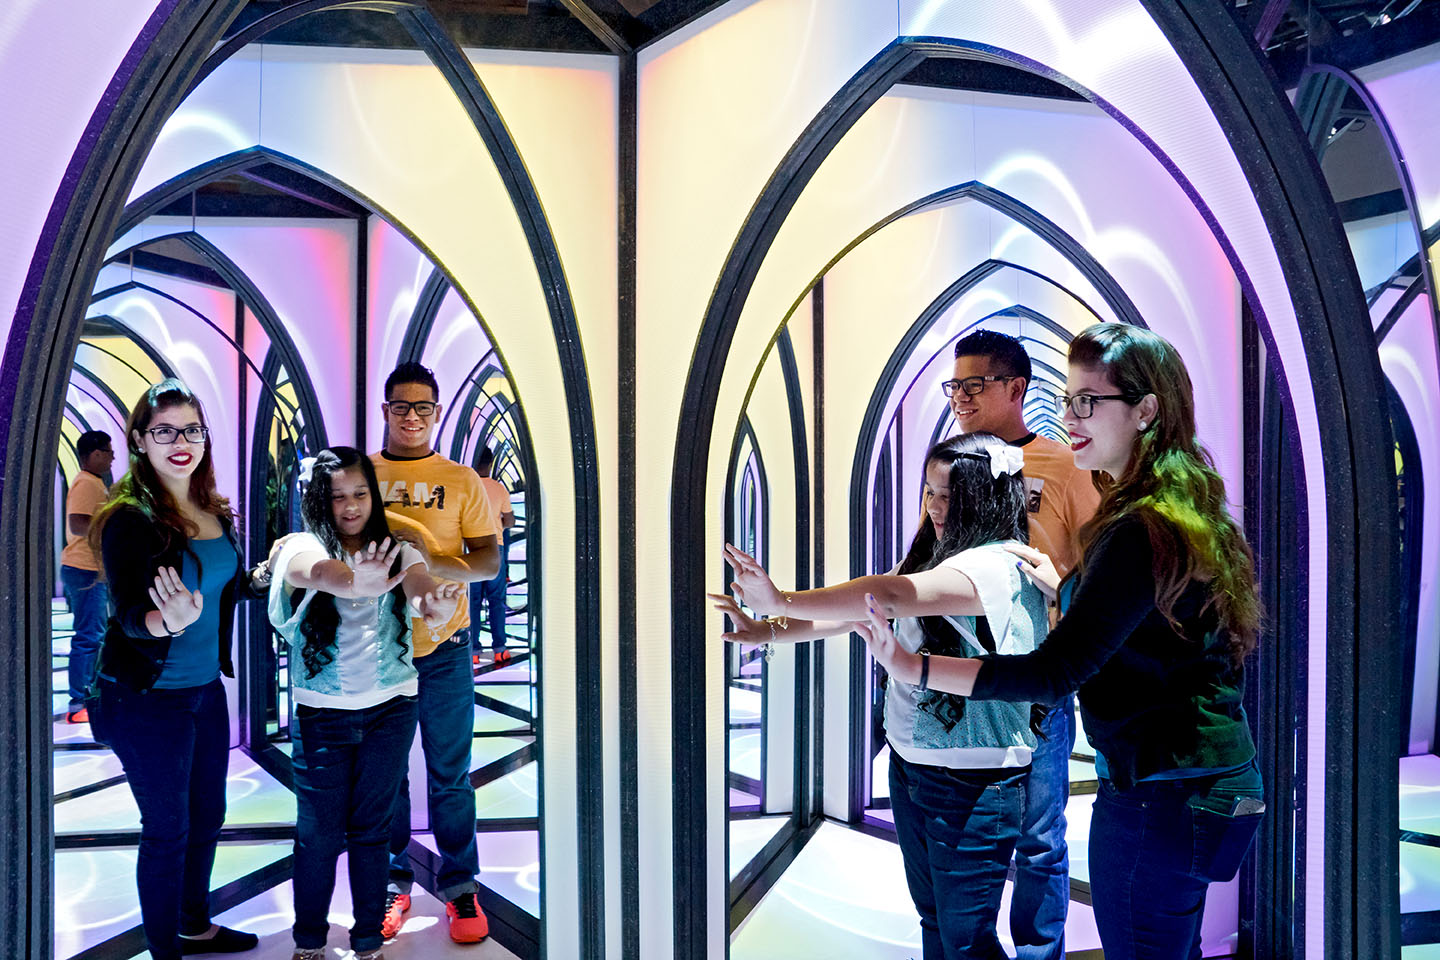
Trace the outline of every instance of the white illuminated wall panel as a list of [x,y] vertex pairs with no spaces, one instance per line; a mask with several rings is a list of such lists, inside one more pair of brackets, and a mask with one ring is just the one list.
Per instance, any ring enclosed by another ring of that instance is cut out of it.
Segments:
[[[384,400],[384,382],[397,363],[407,329],[421,293],[435,268],[424,253],[396,228],[380,217],[373,216],[368,219],[367,275],[367,381],[364,387],[366,399],[365,449],[373,452],[383,447],[384,425],[380,406]],[[441,379],[441,394],[452,392],[455,385]]]
[[154,0],[85,0],[76,4],[56,4],[38,0],[13,0],[0,6],[0,90],[25,91],[25,95],[0,98],[0,129],[7,131],[3,165],[5,190],[0,208],[0,333],[8,335],[21,288],[31,267],[35,248],[66,169],[85,128],[134,39],[157,6]]

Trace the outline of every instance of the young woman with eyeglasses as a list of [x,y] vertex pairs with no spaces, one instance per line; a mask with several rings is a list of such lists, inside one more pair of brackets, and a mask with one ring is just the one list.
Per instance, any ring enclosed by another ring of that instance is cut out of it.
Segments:
[[[723,639],[740,643],[791,642],[845,634],[862,625],[868,610],[881,606],[896,619],[901,642],[922,664],[916,674],[889,677],[884,721],[891,757],[889,778],[892,810],[910,892],[919,913],[924,960],[1006,957],[995,928],[1010,861],[1022,826],[1032,752],[1036,745],[1030,703],[967,703],[930,685],[924,665],[932,660],[993,652],[1026,653],[1044,637],[1049,620],[1042,593],[1021,574],[1003,545],[1024,543],[1029,532],[1021,450],[990,434],[976,432],[953,437],[931,448],[925,462],[927,516],[903,561],[892,574],[858,578],[838,585],[800,592],[780,592],[756,560],[728,545],[725,558],[735,572],[734,597],[710,596],[735,625]],[[771,619],[755,620],[741,609],[740,602]]]
[[[1008,547],[1043,590],[1059,596],[1062,615],[1045,642],[1029,655],[931,659],[929,685],[977,700],[1030,700],[1048,704],[1075,690],[1096,759],[1099,788],[1092,815],[1089,848],[1092,902],[1106,960],[1198,958],[1205,897],[1209,883],[1232,879],[1252,841],[1265,807],[1254,747],[1242,707],[1243,660],[1255,646],[1261,617],[1251,551],[1226,506],[1225,485],[1197,438],[1191,381],[1177,352],[1165,339],[1139,327],[1107,322],[1085,329],[1069,346],[1068,393],[1059,400],[1077,467],[1092,470],[1102,497],[1096,516],[1080,533],[1082,556],[1078,571],[1061,583],[1047,557],[1025,546]],[[913,679],[922,668],[875,611],[862,631],[875,657],[895,676]]]
[[97,708],[91,713],[95,738],[110,745],[120,761],[142,817],[136,869],[141,915],[150,953],[157,960],[173,960],[184,955],[237,952],[255,948],[257,937],[213,924],[209,902],[211,871],[225,811],[225,789],[229,750],[229,714],[221,675],[234,677],[231,647],[233,610],[238,599],[261,596],[265,566],[245,571],[227,499],[217,493],[209,433],[199,398],[173,377],[150,387],[135,405],[125,429],[130,465],[93,521],[89,535],[109,584],[112,612],[99,656]]

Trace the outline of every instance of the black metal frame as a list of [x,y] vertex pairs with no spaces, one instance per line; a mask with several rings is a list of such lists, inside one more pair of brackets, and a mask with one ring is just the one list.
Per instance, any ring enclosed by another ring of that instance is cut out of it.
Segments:
[[[729,929],[733,931],[753,910],[813,836],[821,819],[818,813],[817,775],[811,773],[811,737],[820,733],[807,722],[812,703],[819,696],[810,678],[821,654],[823,641],[792,645],[795,659],[791,813],[788,821],[728,883]],[[804,416],[804,401],[793,344],[787,327],[781,330],[773,345],[777,353],[786,393],[795,477],[796,529],[796,590],[810,588],[811,543],[810,464]],[[741,441],[748,436],[759,459],[759,446],[746,412],[742,412],[733,438],[725,489],[725,537],[733,543],[735,473]],[[762,785],[760,815],[764,815],[764,781],[769,730],[762,702]],[[727,730],[724,767],[729,777],[729,739]],[[726,871],[729,877],[728,809],[727,805]],[[768,481],[762,471],[762,479],[768,504]],[[764,540],[767,551],[771,539]]]
[[[964,200],[974,201],[1008,217],[1033,232],[1071,263],[1099,294],[1118,321],[1146,326],[1133,302],[1114,278],[1085,247],[1043,214],[1013,197],[981,181],[972,180],[947,187],[905,205],[878,220],[841,247],[823,266],[787,313],[787,320],[819,280],[857,247],[878,232],[901,218]],[[1088,302],[1054,280],[1035,273],[1068,294],[1099,319],[1100,315]]]
[[[725,492],[724,535],[727,543],[735,543],[738,530],[736,526],[737,484],[747,467],[739,462],[739,456],[747,439],[757,466],[758,494],[762,526],[756,535],[762,549],[756,558],[764,568],[769,566],[770,522],[769,481],[758,439],[747,414],[742,412],[733,439],[728,463]],[[759,803],[758,814],[764,814],[766,759],[767,752],[766,737],[768,732],[765,713],[765,694],[768,684],[768,665],[762,662],[761,697],[761,776],[756,786]],[[729,729],[724,746],[724,765],[728,786],[734,777],[730,770]],[[732,571],[728,564],[723,564],[722,583],[730,584]],[[724,663],[732,652],[729,648],[721,651]],[[731,901],[735,899],[736,887],[731,883]],[[726,853],[727,875],[729,860],[727,843]],[[727,800],[727,820],[730,806]],[[727,686],[727,718],[728,714],[728,690]]]
[[[1300,75],[1296,108],[1321,100],[1313,109],[1298,112],[1319,158],[1340,102],[1351,90],[1361,100],[1377,127],[1400,186],[1400,208],[1407,213],[1417,244],[1417,253],[1396,274],[1413,266],[1417,275],[1374,328],[1374,343],[1380,345],[1418,297],[1425,294],[1429,310],[1432,344],[1440,366],[1440,296],[1428,250],[1435,241],[1435,232],[1423,223],[1410,169],[1383,109],[1364,83],[1349,70],[1326,63],[1308,64]],[[1423,534],[1423,512],[1412,513],[1412,498],[1423,497],[1423,484],[1409,482],[1412,467],[1418,475],[1421,466],[1408,411],[1387,378],[1385,388],[1390,422],[1395,430],[1397,442],[1405,449],[1407,523],[1400,556],[1399,587],[1394,601],[1405,640],[1401,672],[1401,698],[1396,742],[1399,756],[1408,754],[1410,716],[1414,693],[1420,568],[1419,541]],[[1440,706],[1437,702],[1436,721],[1431,733],[1432,749],[1439,751]],[[1337,91],[1327,98],[1323,93]]]

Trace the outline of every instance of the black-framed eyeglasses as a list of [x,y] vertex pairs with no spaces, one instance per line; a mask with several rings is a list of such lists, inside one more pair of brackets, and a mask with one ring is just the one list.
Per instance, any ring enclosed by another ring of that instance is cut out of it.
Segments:
[[417,402],[395,401],[387,401],[387,409],[394,415],[402,418],[408,415],[412,410],[420,417],[425,418],[434,414],[437,406],[436,402],[422,401]]
[[948,380],[941,383],[941,389],[946,397],[953,397],[958,389],[968,396],[975,396],[983,392],[988,382],[1007,381],[1016,378],[1012,376],[990,376],[974,376],[961,379]]
[[1128,396],[1119,394],[1109,395],[1082,394],[1074,396],[1057,395],[1055,401],[1057,410],[1062,419],[1068,409],[1072,410],[1077,419],[1086,419],[1092,416],[1095,402],[1110,400],[1123,400],[1131,403],[1135,402]]
[[145,431],[152,439],[156,443],[160,445],[169,445],[174,443],[182,434],[187,442],[194,443],[203,443],[209,436],[208,428],[198,425],[192,425],[184,428],[177,428],[170,426],[162,426],[154,428],[150,428]]

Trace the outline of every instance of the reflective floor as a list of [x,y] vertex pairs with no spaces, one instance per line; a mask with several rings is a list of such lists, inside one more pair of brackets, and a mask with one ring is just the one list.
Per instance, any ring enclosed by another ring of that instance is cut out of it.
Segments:
[[[55,796],[56,866],[56,959],[61,960],[85,953],[88,959],[148,956],[139,927],[139,911],[134,876],[139,814],[117,758],[92,740],[89,725],[65,723],[70,616],[57,600],[54,617],[55,747],[52,757]],[[484,886],[534,918],[539,916],[538,766],[533,753],[534,688],[528,647],[511,640],[512,662],[496,666],[484,654],[476,665],[476,705],[471,767],[479,820],[505,820],[477,833]],[[228,779],[226,833],[218,851],[211,887],[219,921],[263,936],[257,959],[288,958],[292,950],[290,864],[295,806],[293,793],[241,748],[231,750]],[[516,956],[495,943],[460,947],[445,936],[443,903],[420,891],[400,936],[384,949],[390,958],[464,956],[484,960]],[[335,958],[348,956],[349,897],[342,860],[332,911],[331,947]],[[434,851],[431,834],[417,831],[415,841]],[[276,744],[287,755],[289,742]],[[417,806],[423,817],[423,793]]]
[[[827,821],[732,936],[731,960],[828,960],[833,957],[908,958],[920,955],[919,922],[906,886],[900,852],[894,841]],[[1066,936],[1067,953],[1083,955],[1100,947],[1089,902],[1088,837],[1096,783],[1093,753],[1081,729],[1071,761],[1071,796],[1066,809],[1072,893]],[[1211,886],[1202,937],[1203,955],[1208,958],[1228,957],[1234,952],[1239,881]],[[785,818],[733,819],[729,823],[731,877],[760,850]],[[894,829],[888,803],[889,748],[882,748],[872,766],[875,805],[865,812],[871,827]],[[1431,815],[1440,834],[1440,758],[1425,758],[1435,763],[1425,768],[1432,780],[1426,806],[1417,795],[1407,809],[1402,798],[1402,817],[1409,808],[1416,823]],[[731,686],[731,786],[749,758],[740,746],[750,732],[733,726],[747,701]],[[1011,883],[1007,883],[998,923],[1002,943],[1014,954],[1007,924]],[[1440,848],[1424,847],[1433,871],[1433,899],[1440,906]]]
[[[825,823],[731,939],[731,960],[827,960],[838,957],[862,957],[873,960],[903,960],[918,956],[921,948],[918,919],[906,888],[899,849],[894,843],[833,823]],[[1073,903],[1067,930],[1067,947],[1070,952],[1096,949],[1099,945],[1089,907]],[[1010,886],[1008,882],[1001,910],[999,931],[1002,942],[1013,954],[1007,919]]]

